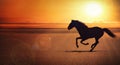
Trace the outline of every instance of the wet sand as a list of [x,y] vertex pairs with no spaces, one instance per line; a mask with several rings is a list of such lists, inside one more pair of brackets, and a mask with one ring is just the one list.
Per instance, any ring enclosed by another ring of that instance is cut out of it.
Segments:
[[77,33],[73,31],[65,31],[61,29],[44,30],[42,29],[20,29],[6,29],[2,30],[1,28],[0,33],[0,65],[120,65],[120,32],[118,31],[116,32],[115,30],[113,31],[116,35],[117,37],[116,38],[112,38],[110,37],[105,33],[103,37],[100,40],[100,42],[93,52],[89,52],[91,43],[94,43],[94,39],[90,39],[85,41],[85,42],[89,42],[90,44],[86,46],[79,43],[79,48],[76,48],[75,43],[75,38],[80,35]]

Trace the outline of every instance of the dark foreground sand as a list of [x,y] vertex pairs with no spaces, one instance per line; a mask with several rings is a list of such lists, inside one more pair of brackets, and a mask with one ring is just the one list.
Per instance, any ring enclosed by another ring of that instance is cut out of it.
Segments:
[[10,29],[8,30],[1,30],[0,33],[0,65],[120,65],[120,32],[113,32],[115,33],[117,37],[113,39],[114,38],[109,37],[105,32],[104,36],[100,39],[100,42],[93,52],[89,52],[90,46],[93,42],[94,44],[94,39],[90,39],[85,41],[91,43],[87,46],[85,46],[81,44],[79,44],[80,48],[76,48],[75,43],[75,39],[78,35],[79,34],[75,32],[69,33],[71,32],[63,32],[63,30],[57,30],[57,32],[49,32],[49,30],[42,30],[36,29],[38,30],[31,29],[27,30],[14,30],[10,31]]

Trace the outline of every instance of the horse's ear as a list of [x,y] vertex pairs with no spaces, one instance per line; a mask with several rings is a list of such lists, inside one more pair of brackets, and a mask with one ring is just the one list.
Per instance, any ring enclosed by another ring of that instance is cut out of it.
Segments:
[[74,22],[76,20],[71,20],[71,22]]

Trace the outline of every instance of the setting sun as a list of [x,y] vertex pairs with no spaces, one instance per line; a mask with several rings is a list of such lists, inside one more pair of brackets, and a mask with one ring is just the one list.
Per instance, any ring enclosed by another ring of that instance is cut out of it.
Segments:
[[101,15],[103,10],[101,5],[97,3],[88,3],[85,8],[85,12],[87,16],[93,17],[100,16]]

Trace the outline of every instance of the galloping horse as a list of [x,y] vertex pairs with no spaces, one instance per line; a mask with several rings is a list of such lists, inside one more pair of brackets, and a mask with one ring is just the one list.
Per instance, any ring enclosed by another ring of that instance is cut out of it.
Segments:
[[77,37],[76,40],[76,47],[78,48],[79,47],[78,44],[77,40],[80,39],[82,40],[80,42],[85,45],[88,45],[90,43],[83,43],[83,41],[85,41],[87,39],[91,38],[95,38],[95,43],[91,45],[90,53],[91,52],[92,52],[99,42],[99,40],[103,35],[105,31],[109,36],[110,36],[114,38],[115,36],[109,29],[105,28],[101,29],[103,28],[98,27],[94,27],[88,28],[88,26],[87,26],[83,23],[77,20],[72,20],[68,27],[68,30],[72,29],[74,26],[76,28],[80,36],[81,37]]

